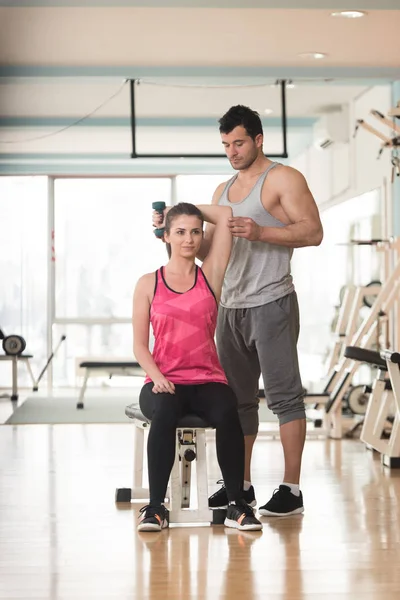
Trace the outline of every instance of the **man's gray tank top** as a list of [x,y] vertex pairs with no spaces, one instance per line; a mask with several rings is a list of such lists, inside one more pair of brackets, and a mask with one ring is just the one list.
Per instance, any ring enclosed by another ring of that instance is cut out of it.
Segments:
[[[294,291],[294,287],[290,270],[290,262],[293,249],[263,242],[252,242],[246,239],[234,237],[232,252],[225,276],[221,298],[221,305],[227,308],[249,308],[263,305],[281,298]],[[285,227],[283,223],[271,215],[262,205],[261,193],[264,182],[270,170],[280,163],[273,162],[259,178],[249,194],[241,202],[231,203],[228,199],[229,189],[236,180],[237,175],[227,182],[218,204],[232,207],[234,217],[242,216],[252,218],[259,226],[272,227]]]

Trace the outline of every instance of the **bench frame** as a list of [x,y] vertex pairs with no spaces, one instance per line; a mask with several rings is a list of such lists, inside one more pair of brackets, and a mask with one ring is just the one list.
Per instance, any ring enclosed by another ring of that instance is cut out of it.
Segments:
[[[175,459],[171,474],[167,496],[169,500],[170,518],[170,523],[189,524],[201,524],[208,525],[213,522],[213,512],[208,506],[208,483],[206,445],[206,429],[197,427],[177,427],[176,432],[176,446]],[[149,490],[144,485],[144,463],[145,435],[151,426],[149,422],[138,418],[134,418],[134,450],[133,473],[133,489],[124,488],[121,495],[117,489],[117,501],[128,501],[149,500]],[[196,454],[196,486],[197,506],[192,505],[192,480],[193,476],[192,461],[186,459],[185,454],[189,450]]]
[[[378,373],[372,388],[372,393],[369,400],[360,438],[366,445],[381,454],[382,464],[388,467],[400,467],[400,374],[399,365],[387,360],[387,371],[383,369],[379,369]],[[388,416],[394,412],[394,419],[389,439],[382,439],[382,434],[386,425]],[[387,372],[388,372],[392,386],[392,390],[386,389],[386,384]]]
[[126,361],[126,366],[121,366],[122,361],[115,360],[114,362],[110,361],[83,361],[79,364],[79,368],[84,370],[84,377],[76,407],[78,409],[84,409],[84,398],[87,387],[88,379],[92,376],[106,375],[110,378],[113,376],[129,376],[144,377],[144,373],[139,364],[131,361]]

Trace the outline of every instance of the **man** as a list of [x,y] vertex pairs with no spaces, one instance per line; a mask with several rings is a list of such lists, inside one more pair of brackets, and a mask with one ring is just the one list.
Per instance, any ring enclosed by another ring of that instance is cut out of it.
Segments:
[[[282,516],[304,512],[302,493],[299,488],[302,455],[306,432],[306,425],[302,383],[299,371],[297,348],[299,329],[299,316],[297,300],[290,271],[290,260],[294,248],[319,245],[324,235],[316,204],[304,178],[297,170],[271,161],[263,154],[263,130],[259,114],[247,107],[239,105],[230,108],[219,122],[222,142],[231,165],[238,173],[229,182],[219,185],[214,194],[212,202],[231,206],[234,213],[229,225],[234,238],[234,244],[223,287],[216,334],[219,357],[229,382],[237,397],[246,450],[244,480],[245,500],[254,507],[256,503],[254,489],[251,483],[251,457],[258,430],[258,384],[261,373],[263,377],[265,396],[269,407],[279,419],[281,443],[283,447],[285,468],[282,484],[265,505],[260,507],[259,512],[266,516]],[[224,507],[229,503],[223,486],[208,500],[211,508]],[[215,227],[208,224],[198,258],[205,260]]]

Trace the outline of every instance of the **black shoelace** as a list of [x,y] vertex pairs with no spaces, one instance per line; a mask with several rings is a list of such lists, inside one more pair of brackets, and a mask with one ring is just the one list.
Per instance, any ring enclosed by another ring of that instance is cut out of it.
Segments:
[[248,517],[254,517],[254,513],[252,507],[251,507],[243,500],[240,501],[236,502],[235,501],[235,505]]
[[225,489],[224,481],[225,480],[221,479],[216,482],[216,483],[223,486],[222,487],[210,497],[210,500],[215,497],[221,493],[222,489]]
[[141,514],[145,513],[145,518],[147,518],[154,517],[157,513],[160,517],[164,518],[164,508],[161,506],[147,505],[142,507],[139,511],[140,515]]

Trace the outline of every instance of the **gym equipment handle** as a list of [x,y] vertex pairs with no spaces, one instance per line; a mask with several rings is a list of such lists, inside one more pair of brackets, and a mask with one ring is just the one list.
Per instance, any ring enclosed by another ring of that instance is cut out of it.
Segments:
[[[166,206],[165,202],[157,201],[159,202],[153,202],[152,205],[153,210],[157,212],[161,215],[163,215],[163,212],[166,207]],[[154,233],[157,238],[163,238],[164,232],[164,228],[156,228],[155,230],[154,228]]]
[[380,353],[381,358],[385,360],[396,364],[400,364],[400,353],[398,352],[393,352],[390,350],[385,349],[387,350],[382,350]]

